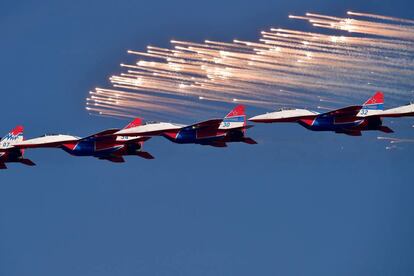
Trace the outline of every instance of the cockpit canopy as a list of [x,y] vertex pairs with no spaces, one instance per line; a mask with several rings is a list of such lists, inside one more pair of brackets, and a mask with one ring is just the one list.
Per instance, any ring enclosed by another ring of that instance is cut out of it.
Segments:
[[45,134],[39,137],[43,137],[58,136],[62,134],[48,133],[46,134]]
[[283,107],[278,110],[279,111],[294,110],[297,108],[285,107]]
[[157,121],[148,121],[143,124],[144,125],[158,124],[161,122]]

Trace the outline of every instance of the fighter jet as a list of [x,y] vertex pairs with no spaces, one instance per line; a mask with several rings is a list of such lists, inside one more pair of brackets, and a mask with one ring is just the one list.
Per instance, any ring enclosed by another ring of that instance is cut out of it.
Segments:
[[214,119],[190,125],[182,125],[163,122],[154,122],[122,130],[115,133],[115,135],[126,136],[143,136],[147,137],[154,136],[162,136],[175,143],[182,144],[194,144],[207,145],[215,147],[226,147],[228,142],[243,142],[249,144],[257,144],[254,140],[245,136],[246,130],[251,127],[246,124],[245,106],[239,105],[233,110],[223,119]]
[[[59,148],[74,156],[91,156],[103,160],[119,163],[125,162],[123,156],[138,156],[147,159],[153,159],[154,157],[150,154],[148,152],[142,151],[143,143],[150,138],[146,137],[123,137],[113,134],[121,130],[119,129],[109,129],[84,138],[68,135],[57,134],[49,135],[45,135],[41,137],[15,143],[12,147],[17,150],[21,150],[31,148]],[[136,119],[127,125],[124,129],[135,127],[141,124],[141,119]]]
[[23,130],[24,130],[23,126],[17,126],[4,137],[0,140],[0,169],[7,169],[6,163],[20,163],[29,166],[34,166],[35,164],[31,160],[24,158],[24,150],[12,147],[17,143],[23,141]]
[[278,111],[256,116],[249,119],[249,121],[260,123],[291,122],[296,122],[308,129],[314,131],[332,131],[336,133],[340,133],[352,136],[361,136],[362,131],[376,130],[388,133],[394,132],[388,127],[383,125],[382,117],[397,117],[414,116],[414,104],[410,104],[386,110],[383,109],[384,103],[384,96],[382,92],[377,92],[373,97],[366,101],[363,105],[351,106],[321,114],[317,112],[311,111],[304,109],[282,109]]

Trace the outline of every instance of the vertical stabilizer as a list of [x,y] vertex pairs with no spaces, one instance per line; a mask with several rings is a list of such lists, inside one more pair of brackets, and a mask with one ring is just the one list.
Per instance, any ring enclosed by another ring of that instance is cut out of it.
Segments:
[[23,130],[24,130],[23,126],[17,126],[5,136],[1,139],[0,143],[0,147],[1,149],[5,149],[10,147],[19,142],[22,142],[23,140]]
[[140,118],[136,118],[126,126],[122,129],[128,129],[142,125],[142,119]]
[[241,128],[246,126],[246,119],[245,108],[243,105],[239,105],[236,107],[225,117],[220,125],[219,129],[223,129],[224,130],[228,129]]
[[384,96],[382,92],[376,92],[376,94],[370,98],[363,104],[361,109],[357,116],[362,117],[367,116],[378,115],[383,112],[384,108]]
[[363,109],[374,110],[383,110],[384,108],[384,96],[382,92],[376,92],[376,94],[366,101],[363,105]]

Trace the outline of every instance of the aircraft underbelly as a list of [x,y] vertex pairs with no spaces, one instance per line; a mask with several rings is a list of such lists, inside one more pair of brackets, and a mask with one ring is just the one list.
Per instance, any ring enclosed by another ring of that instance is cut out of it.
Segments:
[[311,126],[309,126],[310,129],[316,131],[338,131],[349,130],[357,128],[359,128],[363,122],[363,120],[348,120],[344,119],[328,118],[324,118],[322,119],[316,119]]
[[122,148],[122,146],[112,145],[114,146],[101,147],[103,146],[98,145],[94,142],[90,141],[85,141],[79,143],[72,149],[65,147],[63,147],[63,151],[64,150],[70,154],[76,156],[105,156],[110,154]]
[[223,137],[222,135],[218,136],[216,130],[212,131],[187,130],[183,130],[178,133],[176,137],[173,141],[177,143],[184,144],[207,144],[207,143],[216,141],[222,139]]

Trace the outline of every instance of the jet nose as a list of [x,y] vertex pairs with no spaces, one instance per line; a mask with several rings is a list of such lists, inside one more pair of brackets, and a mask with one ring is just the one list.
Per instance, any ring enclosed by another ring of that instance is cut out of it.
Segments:
[[259,115],[252,117],[248,119],[248,121],[255,122],[259,122],[263,121],[264,118],[265,120],[265,115]]

